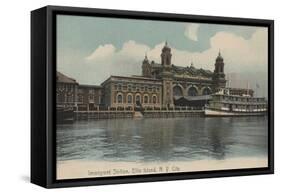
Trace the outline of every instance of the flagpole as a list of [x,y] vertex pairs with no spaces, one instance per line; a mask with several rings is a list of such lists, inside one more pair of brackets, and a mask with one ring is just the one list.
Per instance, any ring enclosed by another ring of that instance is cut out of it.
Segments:
[[260,86],[258,85],[260,84],[256,83],[256,97],[258,97],[259,91]]
[[256,82],[256,97],[258,97],[258,86]]
[[249,95],[249,81],[247,79],[247,95]]

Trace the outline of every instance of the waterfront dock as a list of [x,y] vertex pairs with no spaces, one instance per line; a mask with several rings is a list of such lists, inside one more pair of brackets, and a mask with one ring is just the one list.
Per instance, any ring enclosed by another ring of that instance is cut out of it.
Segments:
[[200,117],[204,116],[204,111],[202,108],[184,107],[179,107],[169,108],[165,107],[153,108],[143,108],[139,109],[131,108],[122,108],[118,107],[120,108],[114,108],[102,109],[102,110],[98,108],[94,110],[78,110],[74,111],[74,119],[77,120],[98,119],[108,119],[129,118],[165,118],[186,117]]
[[126,118],[133,118],[134,112],[135,111],[128,110],[124,110],[120,111],[116,110],[116,111],[109,110],[107,111],[74,111],[75,119],[75,120],[79,120],[96,119],[109,119]]

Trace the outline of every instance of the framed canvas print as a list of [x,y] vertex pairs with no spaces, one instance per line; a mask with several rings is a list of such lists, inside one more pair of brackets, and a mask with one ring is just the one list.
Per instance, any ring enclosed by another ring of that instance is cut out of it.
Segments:
[[108,184],[218,177],[265,174],[273,174],[273,116],[274,112],[273,99],[273,84],[274,24],[272,20],[251,19],[142,12],[68,7],[47,6],[31,12],[31,178],[31,182],[48,188]]

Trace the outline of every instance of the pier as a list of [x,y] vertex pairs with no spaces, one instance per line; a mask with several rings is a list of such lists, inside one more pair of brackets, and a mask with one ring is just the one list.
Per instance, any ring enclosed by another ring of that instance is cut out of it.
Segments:
[[126,118],[133,118],[134,112],[134,111],[125,110],[119,111],[118,110],[114,111],[109,110],[107,111],[74,111],[75,120],[79,120],[96,119],[109,119]]
[[77,110],[73,111],[74,115],[74,120],[78,120],[99,119],[107,119],[130,118],[165,118],[186,117],[200,117],[204,116],[204,110],[200,107],[195,108],[193,107],[177,107],[169,108],[165,107],[145,108],[122,107],[118,107],[116,108],[112,107],[110,108],[104,109],[96,108],[93,110]]
[[203,117],[204,115],[204,110],[176,110],[172,111],[147,111],[143,112],[144,117],[147,118],[168,118],[185,117]]

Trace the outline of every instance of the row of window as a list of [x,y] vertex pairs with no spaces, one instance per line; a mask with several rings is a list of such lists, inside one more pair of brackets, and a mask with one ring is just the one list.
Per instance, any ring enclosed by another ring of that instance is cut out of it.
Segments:
[[251,105],[253,106],[245,105],[247,106],[241,105],[235,105],[231,104],[233,105],[227,104],[223,104],[223,107],[229,108],[233,108],[244,109],[244,108],[249,109],[255,109],[266,108],[266,105]]
[[[183,96],[183,92],[181,87],[179,86],[175,86],[173,89],[173,95],[176,96]],[[187,92],[188,96],[195,96],[199,95],[198,90],[197,91],[196,87],[193,87],[193,86],[189,88]],[[202,92],[202,95],[207,95],[211,94],[211,90],[208,88],[204,88]]]
[[[61,84],[57,87],[57,91],[60,92],[62,92],[66,90],[67,91],[73,92],[75,88],[75,86],[70,84]],[[94,94],[96,91],[94,89],[86,90],[82,88],[81,87],[78,91],[78,93],[84,93],[84,91],[86,91],[90,94]]]
[[[74,97],[75,96],[71,95],[57,94],[57,102],[74,102]],[[82,95],[78,95],[78,102],[83,102],[84,100],[84,96]],[[88,101],[94,101],[94,97],[93,95],[89,95],[88,97]]]
[[224,100],[229,100],[241,102],[262,102],[265,100],[262,98],[244,98],[232,96],[222,96],[221,98]]
[[131,84],[127,85],[117,84],[113,87],[115,87],[115,90],[120,91],[135,91],[133,92],[138,91],[136,92],[140,91],[153,92],[159,92],[160,90],[160,88],[158,87],[153,86],[153,87],[146,86],[142,86],[130,85]]
[[73,95],[65,95],[61,94],[59,95],[58,93],[57,98],[57,102],[69,102],[73,103],[74,102],[74,98]]
[[230,95],[237,95],[242,96],[243,94],[247,94],[252,95],[253,93],[253,91],[251,90],[231,90],[229,91]]
[[146,104],[151,103],[156,104],[157,102],[157,96],[155,95],[153,95],[151,99],[150,99],[148,95],[144,95],[142,100],[141,95],[135,95],[135,101],[133,101],[133,95],[129,94],[128,94],[126,98],[124,98],[123,94],[117,94],[116,97],[116,102],[120,104],[121,103],[125,103],[132,104],[134,103],[138,105],[143,104],[141,103]]
[[89,94],[93,94],[97,93],[98,95],[99,91],[97,90],[91,89],[87,89],[79,88],[78,92],[79,94],[83,94],[88,93]]
[[59,86],[58,84],[58,88],[57,86],[58,90],[62,91],[65,90],[73,91],[75,86],[76,85],[68,84],[60,84]]
[[[83,102],[84,100],[84,95],[78,95],[78,100],[79,102]],[[90,94],[88,96],[88,101],[94,101],[94,95]]]

